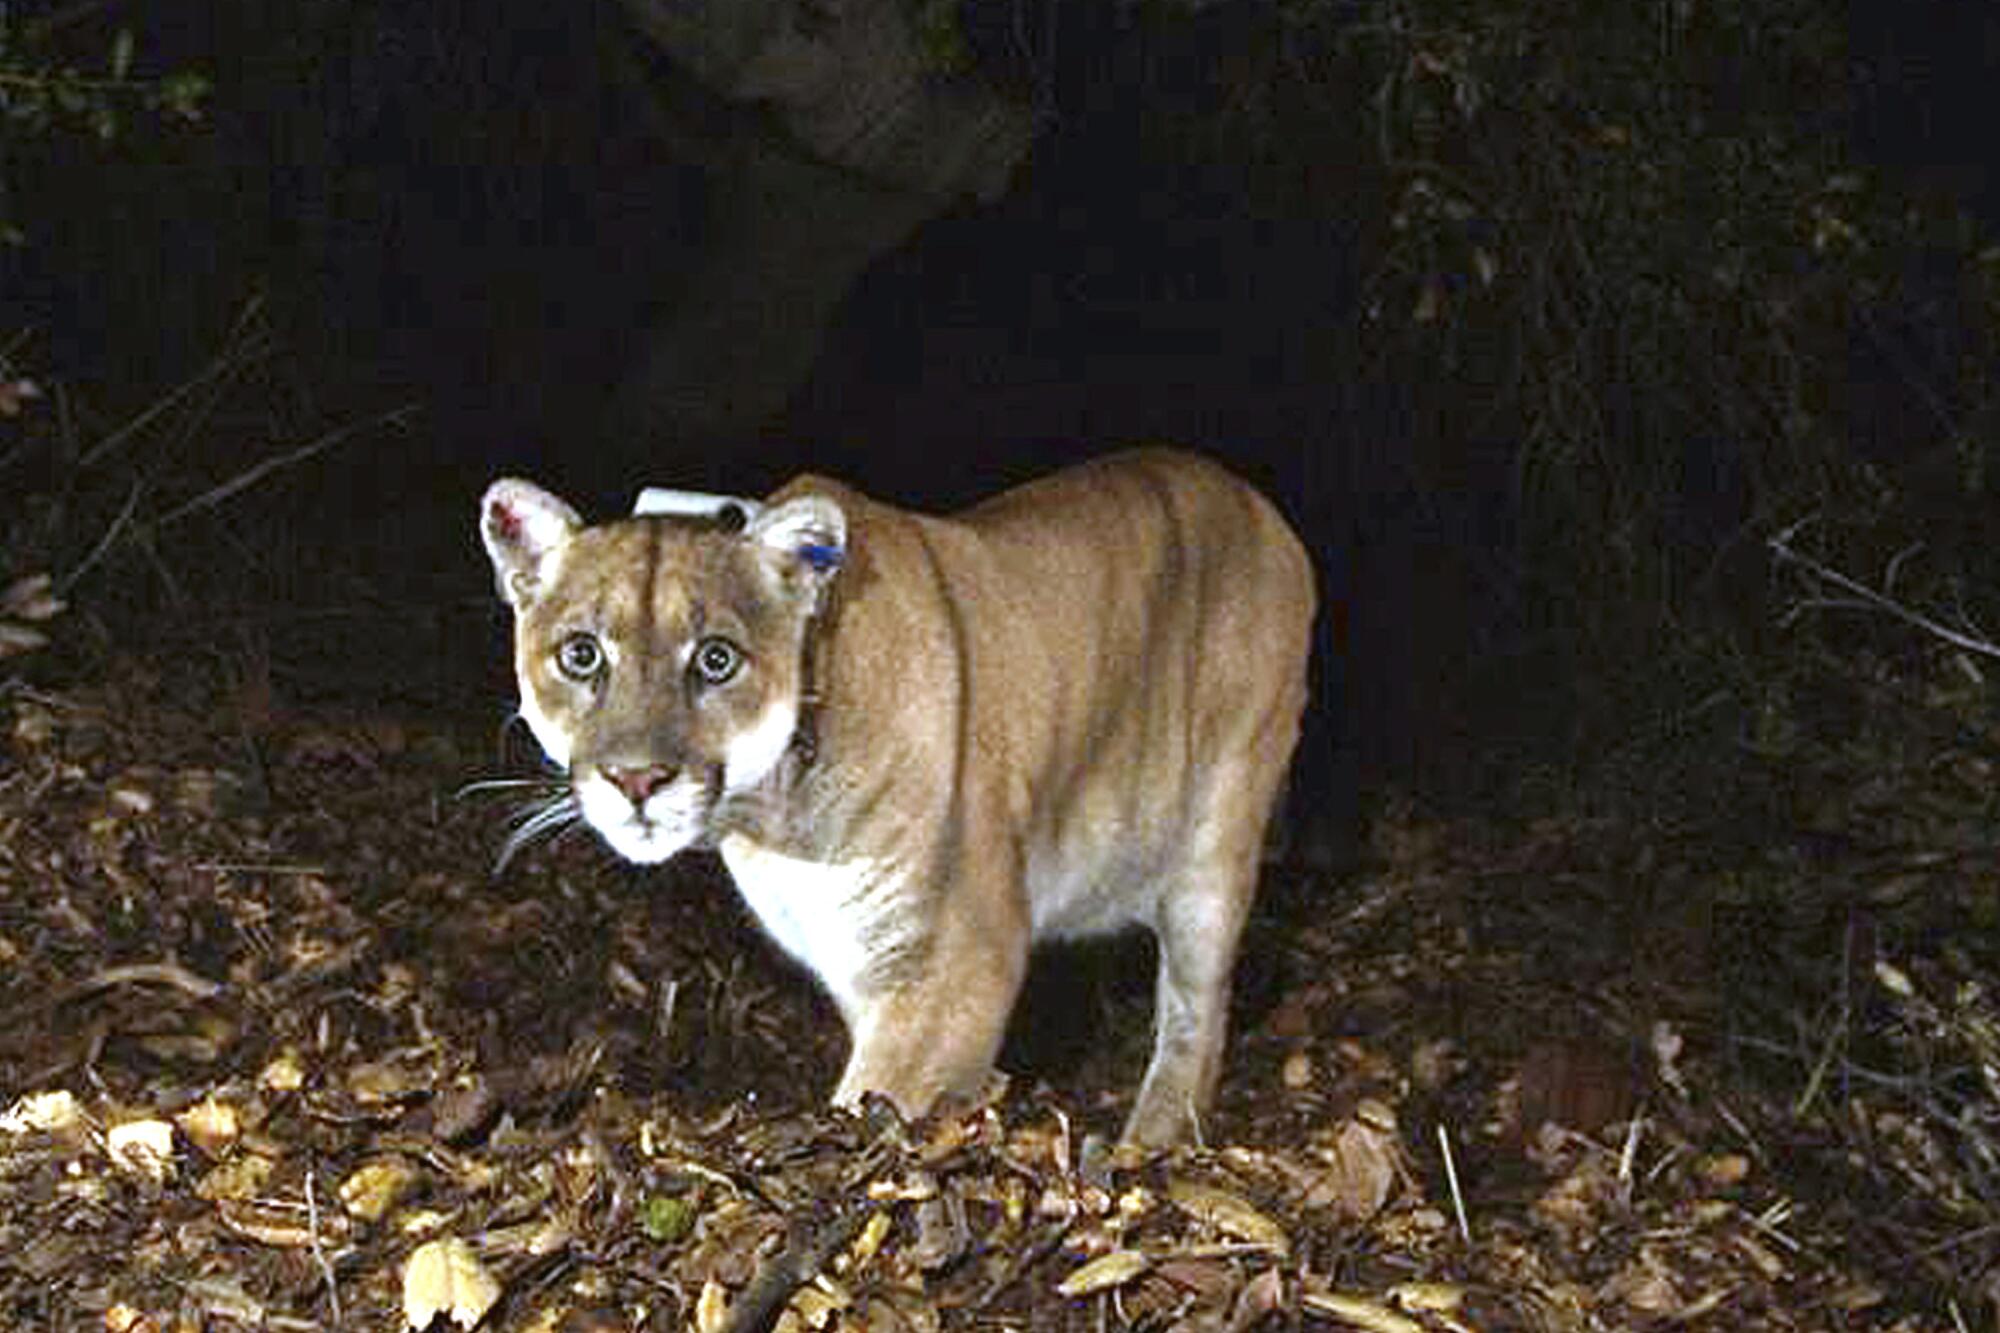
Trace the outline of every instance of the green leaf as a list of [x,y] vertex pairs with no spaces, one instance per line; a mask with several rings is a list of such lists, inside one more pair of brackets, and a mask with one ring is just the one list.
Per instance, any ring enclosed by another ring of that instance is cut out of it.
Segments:
[[167,75],[159,85],[159,103],[169,114],[184,120],[195,121],[200,119],[202,112],[201,104],[208,96],[212,87],[210,80],[202,73],[191,70],[180,70]]
[[681,1239],[692,1230],[695,1220],[695,1206],[688,1198],[663,1195],[654,1195],[647,1198],[641,1208],[640,1219],[641,1227],[649,1239],[656,1243],[665,1244]]

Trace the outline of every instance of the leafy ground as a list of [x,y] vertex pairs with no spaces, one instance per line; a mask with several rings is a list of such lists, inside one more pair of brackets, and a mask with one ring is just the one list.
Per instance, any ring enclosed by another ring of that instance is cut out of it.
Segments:
[[224,689],[163,651],[55,689],[12,682],[0,710],[0,1327],[55,1330],[399,1329],[411,1318],[497,1329],[1110,1329],[1245,1330],[1949,1329],[1991,1319],[1982,1297],[2000,1240],[1993,1203],[1996,1050],[1978,927],[2000,901],[1991,789],[1997,737],[1891,672],[1842,668],[1874,719],[1839,742],[1757,739],[1769,761],[1765,804],[1699,820],[1605,816],[1583,798],[1544,801],[1576,812],[1509,825],[1379,814],[1356,867],[1274,866],[1238,984],[1240,1030],[1207,1147],[1138,1160],[1104,1148],[1143,1059],[1145,959],[1122,948],[1054,959],[1038,971],[1003,1091],[919,1126],[819,1110],[841,1056],[836,1016],[759,936],[712,869],[634,873],[581,837],[531,850],[495,875],[511,803],[458,790],[500,770],[489,710],[293,708],[243,679]]

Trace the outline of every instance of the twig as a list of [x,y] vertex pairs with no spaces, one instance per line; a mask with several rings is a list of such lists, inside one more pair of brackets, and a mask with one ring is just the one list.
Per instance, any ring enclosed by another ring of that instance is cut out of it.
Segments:
[[18,1032],[42,1016],[96,992],[130,984],[162,984],[178,990],[196,999],[209,999],[222,993],[225,987],[198,974],[171,960],[157,963],[139,963],[107,967],[65,988],[27,1001],[0,1013],[0,1032]]
[[121,510],[84,559],[62,577],[58,591],[65,596],[107,552],[120,534],[129,524],[139,504],[143,488],[141,482],[135,481]]
[[1752,1213],[1742,1209],[1742,1215],[1751,1225],[1766,1237],[1794,1254],[1804,1254],[1804,1245],[1780,1229],[1781,1225],[1792,1216],[1792,1208],[1789,1200],[1779,1200],[1760,1213]]
[[1713,1100],[1713,1109],[1729,1128],[1740,1137],[1758,1159],[1768,1161],[1768,1157],[1761,1143],[1751,1131],[1748,1125],[1733,1111],[1722,1097],[1716,1096]]
[[1966,651],[1989,657],[2000,658],[2000,645],[1953,629],[1817,561],[1799,554],[1789,546],[1788,540],[1795,527],[1769,539],[1768,547],[1778,559],[1798,565],[1813,577],[1823,580],[1853,597],[1859,604],[1885,613]]
[[1833,1068],[1839,1050],[1845,1046],[1851,1019],[1851,1003],[1850,984],[1854,963],[1853,957],[1854,931],[1850,924],[1843,937],[1843,957],[1839,977],[1839,993],[1837,1015],[1826,1033],[1819,1057],[1814,1061],[1805,1086],[1795,1101],[1792,1111],[1793,1119],[1803,1118],[1817,1098],[1829,1070]]
[[336,1276],[322,1244],[315,1184],[315,1172],[309,1169],[305,1174],[304,1187],[311,1252],[324,1280],[328,1295],[332,1324],[337,1329],[343,1325],[342,1309]]
[[224,482],[170,510],[154,522],[155,529],[163,529],[185,517],[217,506],[278,470],[306,460],[348,439],[366,429],[380,426],[405,424],[417,411],[416,405],[406,405],[366,421],[354,423],[326,433],[316,439],[287,452],[263,460]]
[[[1840,1071],[1843,1078],[1899,1092],[1906,1092],[1922,1087],[1922,1079],[1917,1075],[1888,1073],[1858,1063],[1851,1059],[1844,1059]],[[1809,1053],[1797,1045],[1740,1033],[1731,1038],[1733,1045],[1786,1057],[1805,1063]],[[1747,1136],[1747,1131],[1732,1117],[1725,1115],[1732,1127]]]
[[2000,1223],[1994,1223],[1955,1233],[1913,1252],[1913,1258],[1929,1258],[1956,1249],[1985,1244],[2000,1234]]
[[190,869],[213,874],[259,874],[303,877],[324,876],[329,873],[325,866],[299,863],[263,862],[202,861],[191,863]]
[[719,1333],[767,1333],[795,1292],[818,1275],[821,1270],[859,1230],[873,1206],[850,1207],[826,1221],[816,1222],[801,1218],[793,1221],[785,1244],[763,1262],[747,1287],[730,1307]]
[[661,986],[657,1008],[656,1033],[664,1046],[670,1037],[675,1016],[680,982],[678,977],[670,977]]
[[58,87],[108,93],[139,93],[152,86],[147,80],[127,78],[95,78],[75,76],[64,77],[36,72],[21,73],[0,71],[0,88],[12,88],[32,92],[48,92]]
[[1462,1240],[1469,1246],[1472,1242],[1467,1214],[1463,1199],[1447,1128],[1441,1123],[1435,1128],[1442,1155],[1457,1224]]
[[[165,394],[82,454],[77,463],[79,469],[88,468],[205,385],[235,371],[250,360],[256,349],[253,341],[232,342],[196,375]],[[261,311],[262,301],[261,297],[252,300],[239,317],[232,335],[246,327]]]
[[976,1314],[984,1310],[1033,1267],[1058,1249],[1070,1230],[1073,1219],[1064,1219],[1030,1245],[1017,1249],[1011,1262],[991,1280],[983,1292],[965,1308]]
[[1630,1205],[1634,1190],[1634,1168],[1640,1139],[1643,1132],[1645,1116],[1635,1113],[1628,1123],[1627,1130],[1620,1154],[1617,1175],[1622,1197],[1621,1202]]
[[195,973],[176,962],[169,960],[164,962],[128,964],[104,968],[74,986],[65,998],[70,999],[96,991],[122,985],[154,983],[168,985],[198,999],[211,998],[223,992],[223,985]]

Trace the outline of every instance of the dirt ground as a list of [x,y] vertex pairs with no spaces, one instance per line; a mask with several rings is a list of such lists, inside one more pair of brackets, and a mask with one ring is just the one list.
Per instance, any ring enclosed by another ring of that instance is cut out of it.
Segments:
[[[1107,1148],[1143,1061],[1149,1021],[1144,947],[1067,952],[1039,964],[993,1099],[914,1125],[822,1111],[844,1041],[832,1007],[761,938],[713,866],[638,872],[578,834],[494,865],[521,793],[466,785],[534,769],[497,753],[498,702],[463,709],[302,707],[133,656],[61,687],[9,684],[0,720],[0,1328],[30,1330],[752,1329],[1316,1330],[1937,1329],[1993,1326],[1980,1287],[1996,1253],[1974,1133],[1954,1137],[1922,1112],[1971,1079],[1951,1115],[1991,1114],[1978,1059],[1916,1076],[1863,1061],[1866,1031],[1914,1031],[1911,1005],[1967,1003],[1936,969],[1879,967],[1890,943],[1922,940],[1943,969],[1948,931],[1910,902],[1995,900],[1989,736],[1926,739],[1891,795],[1823,773],[1814,799],[1860,816],[1743,830],[1584,815],[1502,824],[1427,819],[1385,802],[1353,866],[1273,865],[1237,984],[1237,1035],[1206,1146],[1142,1158]],[[1885,821],[1884,805],[1942,791],[1957,840],[1925,840]],[[1847,888],[1777,908],[1763,886],[1790,878]]]

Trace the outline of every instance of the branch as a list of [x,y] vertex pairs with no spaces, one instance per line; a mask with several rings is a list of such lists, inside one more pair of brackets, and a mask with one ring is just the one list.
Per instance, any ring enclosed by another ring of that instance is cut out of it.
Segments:
[[794,1219],[785,1244],[764,1260],[752,1280],[732,1304],[722,1326],[722,1333],[764,1333],[772,1327],[795,1292],[820,1274],[825,1265],[850,1241],[872,1210],[872,1206],[850,1207],[823,1221]]
[[1953,629],[1817,561],[1799,554],[1790,547],[1788,539],[1797,526],[1768,540],[1769,548],[1779,560],[1797,565],[1811,576],[1834,586],[1855,600],[1851,603],[1826,603],[1826,605],[1850,605],[1881,611],[1963,650],[1991,658],[2000,659],[2000,645]]

